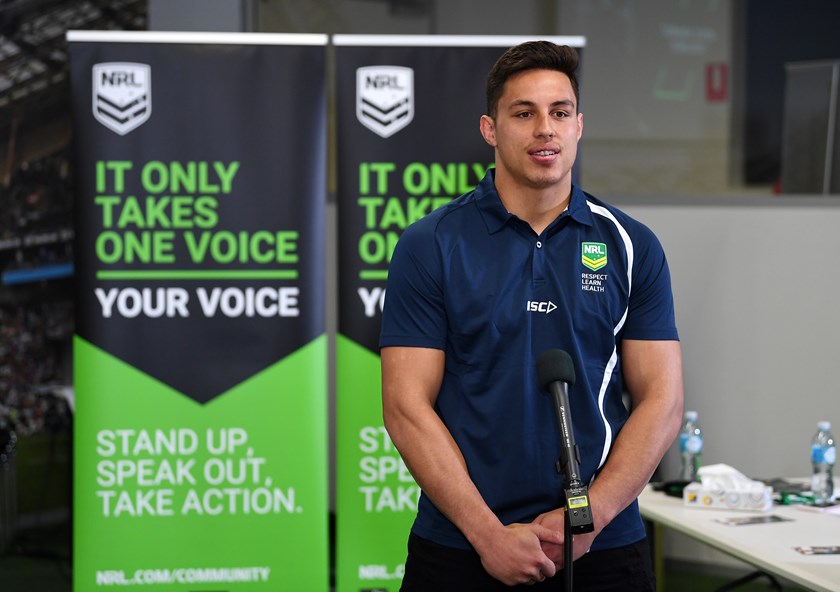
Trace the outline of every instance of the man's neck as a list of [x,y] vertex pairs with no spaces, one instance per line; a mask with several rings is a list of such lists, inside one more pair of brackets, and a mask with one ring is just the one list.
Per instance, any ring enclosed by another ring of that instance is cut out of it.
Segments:
[[545,188],[535,188],[507,182],[496,177],[496,188],[501,200],[507,211],[528,223],[534,231],[538,235],[568,207],[571,195],[571,183],[564,183]]

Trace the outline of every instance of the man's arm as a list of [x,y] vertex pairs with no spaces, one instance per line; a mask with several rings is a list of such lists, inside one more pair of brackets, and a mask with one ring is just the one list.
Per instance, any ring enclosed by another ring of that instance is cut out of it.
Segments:
[[630,416],[618,435],[606,464],[592,485],[591,492],[595,492],[603,525],[608,523],[641,493],[679,431],[683,407],[683,386],[680,342],[676,341],[657,341],[625,340],[622,345],[622,366],[625,383],[631,398],[632,408]]
[[[683,405],[683,387],[680,342],[674,341],[624,340],[622,344],[622,365],[624,380],[632,401],[632,412],[616,438],[606,463],[589,489],[595,532],[575,537],[574,557],[578,558],[588,550],[598,533],[635,499],[642,491],[679,431]],[[536,521],[552,528],[563,528],[563,512],[562,508],[539,516]],[[562,549],[545,545],[558,567],[562,567],[563,557]]]
[[436,349],[408,347],[386,347],[381,349],[383,408],[385,425],[391,438],[413,476],[427,496],[462,532],[479,554],[488,573],[508,585],[538,581],[555,574],[555,565],[540,548],[540,541],[562,542],[562,533],[537,524],[504,526],[486,504],[470,477],[461,451],[434,409],[444,372],[444,352]]

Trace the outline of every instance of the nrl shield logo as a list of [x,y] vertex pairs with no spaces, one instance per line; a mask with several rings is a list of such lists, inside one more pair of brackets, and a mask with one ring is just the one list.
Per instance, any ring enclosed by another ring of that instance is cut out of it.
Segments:
[[136,128],[149,119],[151,112],[151,69],[149,65],[137,63],[110,62],[93,65],[93,95],[92,108],[95,119],[108,128],[120,135],[124,135]]
[[582,245],[582,264],[591,270],[596,271],[607,265],[607,248],[604,243],[590,242],[584,242]]
[[358,120],[366,127],[382,137],[387,138],[405,127],[412,121],[414,113],[413,69],[407,67],[391,66],[370,66],[357,69],[357,91],[356,112]]

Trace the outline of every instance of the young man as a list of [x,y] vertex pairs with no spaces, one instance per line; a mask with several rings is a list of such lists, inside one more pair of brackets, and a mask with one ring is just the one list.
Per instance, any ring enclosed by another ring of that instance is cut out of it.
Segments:
[[[551,399],[539,385],[534,364],[543,351],[559,348],[570,353],[577,379],[569,395],[583,481],[588,484],[595,532],[573,537],[575,590],[653,590],[653,576],[636,499],[678,431],[682,408],[681,358],[667,264],[661,246],[649,229],[572,185],[571,172],[583,126],[576,79],[577,55],[573,49],[546,42],[527,42],[505,52],[487,78],[487,114],[480,119],[481,135],[495,150],[495,165],[478,187],[412,225],[399,240],[390,266],[380,339],[385,426],[423,492],[410,539],[403,590],[504,590],[513,585],[533,585],[532,589],[563,590],[563,477],[554,469],[561,445]],[[626,388],[633,410],[629,415],[621,399]]]

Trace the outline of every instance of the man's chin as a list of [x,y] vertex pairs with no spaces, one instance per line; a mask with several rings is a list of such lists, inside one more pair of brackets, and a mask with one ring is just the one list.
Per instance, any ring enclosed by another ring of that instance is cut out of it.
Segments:
[[552,175],[550,176],[537,176],[529,177],[528,180],[532,188],[537,189],[547,189],[559,185],[562,181],[564,177],[557,175]]

